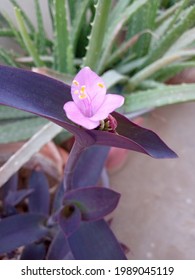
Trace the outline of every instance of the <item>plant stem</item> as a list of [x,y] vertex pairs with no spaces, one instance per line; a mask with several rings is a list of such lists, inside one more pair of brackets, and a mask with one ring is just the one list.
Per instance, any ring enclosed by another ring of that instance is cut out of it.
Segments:
[[64,179],[64,190],[67,191],[71,190],[73,188],[72,183],[72,179],[75,167],[77,163],[80,156],[85,149],[85,147],[80,144],[76,139],[69,155],[69,157],[65,168]]

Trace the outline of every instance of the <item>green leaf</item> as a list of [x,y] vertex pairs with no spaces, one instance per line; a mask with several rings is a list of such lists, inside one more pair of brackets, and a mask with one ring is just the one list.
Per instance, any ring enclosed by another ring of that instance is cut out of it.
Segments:
[[173,44],[170,48],[166,54],[174,53],[175,52],[179,50],[182,50],[183,49],[192,47],[192,45],[195,41],[195,28],[191,28],[193,29],[188,30]]
[[108,26],[104,40],[101,59],[98,65],[98,72],[101,73],[105,70],[105,66],[106,62],[109,57],[114,42],[118,34],[121,29],[131,18],[135,13],[138,13],[141,7],[146,4],[147,0],[139,0],[135,1],[125,9],[124,13],[117,18],[113,23],[112,25]]
[[12,31],[13,33],[13,35],[16,40],[23,49],[26,50],[26,47],[23,41],[19,32],[15,26],[12,20],[8,15],[4,13],[3,15],[2,15],[5,20]]
[[157,107],[159,107],[171,104],[186,102],[195,100],[195,84],[183,84],[181,85],[169,86],[165,86],[165,85],[160,88],[144,91],[140,91],[133,93],[129,95],[126,95],[124,108],[125,112],[133,112],[139,110],[147,109]]
[[37,152],[39,151],[42,146],[43,146],[56,136],[58,133],[62,131],[62,128],[55,124],[51,123],[47,121],[47,123],[43,126],[18,150],[11,156],[5,164],[1,166],[0,186],[2,185],[14,174]]
[[193,68],[195,68],[195,62],[193,61],[186,61],[188,62],[183,62],[174,64],[163,68],[151,77],[159,81],[164,82],[173,77],[177,74],[181,72],[186,69]]
[[[112,53],[105,63],[104,67],[106,68],[113,67],[113,63],[114,64],[118,62],[124,62],[124,55],[129,51],[129,49],[133,47],[142,35],[143,35],[148,32],[142,32],[137,34],[132,37],[128,40],[123,43],[121,43],[117,49]],[[131,56],[133,57],[133,53],[132,55],[130,53],[130,57]],[[127,57],[127,56],[125,57],[126,59]]]
[[185,9],[189,2],[189,0],[182,0],[181,3],[181,4],[178,8],[173,15],[173,17],[169,25],[168,26],[167,30],[171,29],[176,22],[178,18],[184,9]]
[[2,48],[0,48],[0,60],[2,61],[6,64],[11,66],[15,66],[16,67],[17,65],[11,55],[7,51]]
[[[142,6],[138,13],[135,14],[128,25],[128,29],[127,38],[131,38],[135,35],[146,30],[154,30],[156,26],[155,21],[158,9],[160,2],[155,0],[151,0],[146,3],[146,5]],[[141,37],[140,38],[133,48],[133,50],[139,58],[140,57],[146,55],[148,51],[150,43],[151,38],[151,34],[145,32],[145,34]]]
[[128,81],[128,77],[127,77],[123,75],[122,75],[116,71],[114,70],[110,70],[106,72],[101,76],[105,83],[107,89],[110,88],[119,83],[123,83]]
[[68,26],[68,12],[67,0],[54,0],[54,21],[55,31],[54,29],[55,35],[54,33],[55,39],[54,50],[56,57],[56,70],[60,71],[61,72],[74,73],[73,60],[73,50],[70,38],[70,26]]
[[4,106],[0,106],[0,121],[11,120],[11,119],[16,120],[22,118],[27,118],[34,117],[34,115],[30,113],[22,111],[9,107]]
[[[85,1],[81,1],[77,2],[77,6],[75,12],[75,16],[73,20],[72,27],[72,31],[71,33],[73,45],[74,51],[76,48],[76,47],[79,37],[81,31],[86,19],[85,18],[86,11],[91,1],[92,0],[83,0]],[[72,0],[71,3],[73,2]]]
[[171,16],[174,15],[174,14],[178,9],[182,3],[182,1],[180,1],[176,3],[172,6],[171,7],[161,11],[161,12],[157,18],[156,19],[156,25],[159,26]]
[[116,2],[114,6],[111,10],[109,14],[108,25],[108,26],[115,25],[115,23],[121,16],[129,5],[131,1],[132,0],[117,0],[119,1],[114,1]]
[[13,4],[14,8],[18,8],[19,9],[22,16],[26,25],[28,26],[29,31],[33,34],[35,34],[35,29],[32,23],[27,15],[20,5],[18,4],[16,0],[11,0],[9,1]]
[[90,67],[97,72],[98,72],[97,67],[99,61],[102,54],[101,51],[105,33],[106,27],[109,11],[111,0],[99,0],[96,7],[96,11],[94,21],[92,25],[91,33],[89,37],[89,44],[87,48],[86,56],[84,59],[84,65]]
[[191,6],[183,12],[178,23],[174,25],[172,29],[167,31],[163,37],[156,40],[156,43],[150,51],[146,59],[146,60],[142,66],[142,68],[147,65],[162,57],[175,41],[187,30],[195,24],[194,22],[195,14],[195,6]]
[[140,59],[136,59],[129,62],[119,64],[116,68],[116,70],[122,74],[126,74],[132,72],[132,71],[135,72],[135,70],[141,66],[145,60],[145,58],[138,58]]
[[151,64],[135,74],[129,81],[129,85],[131,89],[133,89],[137,86],[143,81],[154,74],[159,70],[168,65],[174,62],[179,61],[182,59],[187,58],[194,56],[195,56],[195,50],[191,49],[193,50],[180,51],[180,52],[173,53],[169,55],[163,57],[159,59],[152,63]]
[[38,49],[40,54],[43,54],[45,50],[46,44],[46,39],[44,27],[42,14],[39,2],[38,0],[35,0],[35,7],[37,20],[38,32]]
[[18,8],[15,8],[15,12],[17,21],[19,26],[20,32],[23,39],[25,45],[30,55],[31,55],[34,60],[35,65],[38,67],[40,67],[44,65],[40,58],[36,48],[31,40],[27,30],[25,26],[23,18],[21,12]]
[[0,28],[0,36],[3,37],[13,37],[14,35],[13,31],[11,29],[5,28]]
[[55,26],[54,21],[54,1],[52,0],[48,0],[48,7],[50,16],[53,29],[54,29],[54,24]]
[[28,139],[34,135],[41,127],[45,125],[48,121],[42,118],[34,117],[35,118],[22,119],[18,121],[8,122],[5,123],[0,125],[0,143],[7,143],[21,141]]

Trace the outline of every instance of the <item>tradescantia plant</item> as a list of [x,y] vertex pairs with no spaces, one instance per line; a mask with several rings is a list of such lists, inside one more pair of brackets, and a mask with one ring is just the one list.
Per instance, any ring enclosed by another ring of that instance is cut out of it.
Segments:
[[[1,58],[8,64],[19,67],[36,66],[36,71],[52,76],[58,80],[28,71],[0,65],[0,103],[7,106],[1,106],[2,114],[8,121],[11,113],[19,117],[19,126],[23,128],[23,119],[30,121],[35,120],[34,115],[42,117],[60,126],[76,138],[65,169],[64,178],[52,200],[49,191],[48,182],[43,172],[34,171],[30,177],[27,190],[19,190],[16,174],[7,180],[13,172],[18,170],[22,159],[15,164],[7,164],[1,173],[1,184],[5,183],[0,190],[0,198],[2,202],[2,212],[0,224],[0,253],[11,257],[17,248],[23,246],[18,258],[25,259],[126,259],[121,245],[116,239],[103,217],[108,214],[116,207],[120,195],[110,189],[97,187],[109,146],[128,149],[146,154],[155,158],[172,158],[176,156],[156,134],[131,122],[125,115],[113,111],[122,105],[125,97],[125,103],[122,108],[123,113],[140,109],[148,109],[164,94],[178,89],[159,84],[164,88],[159,87],[158,78],[154,78],[155,83],[144,81],[156,73],[168,58],[160,58],[173,43],[172,35],[176,33],[174,41],[191,26],[194,13],[194,6],[189,7],[187,1],[180,1],[180,5],[171,7],[177,14],[164,13],[157,18],[160,7],[156,1],[139,0],[131,1],[119,1],[113,5],[112,1],[98,0],[94,9],[94,1],[48,1],[55,38],[54,42],[47,38],[44,31],[39,1],[35,1],[38,21],[38,33],[15,0],[10,0],[14,5],[19,28],[15,27],[8,17],[4,15],[6,29],[1,29],[1,35],[14,37],[25,51],[27,58],[1,50]],[[164,37],[160,46],[151,41],[151,32],[144,28],[152,29],[155,22],[155,29],[161,21],[165,25],[163,33],[169,24],[178,30]],[[137,25],[140,15],[147,11],[154,11],[145,21],[148,25]],[[35,152],[35,138],[26,143],[26,152]],[[28,213],[21,210],[17,205],[28,198]],[[50,122],[50,139],[60,132]],[[122,89],[121,95],[106,93],[106,88],[112,88],[112,92],[118,93],[120,85]],[[46,130],[41,130],[37,138],[46,140]],[[154,95],[154,90],[158,97],[153,98],[151,103],[146,102],[150,99],[150,91]],[[182,22],[179,16],[184,5],[186,9]],[[155,89],[139,92],[140,88],[149,88],[155,84]],[[142,35],[145,43],[142,51],[139,46]],[[138,27],[133,35],[130,29],[133,25]],[[145,94],[146,104],[138,100]],[[13,107],[33,114],[14,111]],[[123,43],[118,35],[126,36]],[[194,52],[181,56],[189,58]],[[122,27],[128,27],[129,32],[124,31]],[[149,45],[155,45],[151,52]],[[10,170],[9,176],[3,176]],[[2,127],[6,128],[7,122]]]
[[[126,259],[121,246],[117,241],[103,217],[108,214],[116,207],[120,195],[110,189],[96,186],[98,180],[98,176],[104,161],[100,158],[92,168],[87,163],[86,159],[94,155],[97,151],[98,147],[91,153],[90,147],[95,145],[112,146],[128,149],[144,153],[156,158],[173,158],[177,155],[153,132],[134,124],[124,116],[112,110],[121,105],[124,101],[122,96],[110,94],[105,95],[104,85],[100,77],[88,67],[82,69],[73,80],[71,87],[54,79],[28,71],[4,66],[0,66],[0,104],[13,107],[30,112],[50,120],[74,134],[75,140],[65,170],[64,179],[57,192],[50,213],[50,203],[48,183],[43,173],[35,171],[31,176],[28,190],[21,191],[17,189],[17,180],[13,178],[5,184],[1,190],[3,213],[0,223],[0,253],[9,253],[21,246],[25,246],[21,255],[22,259],[42,258],[53,259]],[[14,207],[27,196],[29,197],[29,213],[21,213]],[[103,148],[97,152],[104,157],[107,149]],[[93,168],[94,177],[88,176]],[[81,181],[83,173],[85,177],[85,184]],[[45,247],[49,239],[49,248]]]

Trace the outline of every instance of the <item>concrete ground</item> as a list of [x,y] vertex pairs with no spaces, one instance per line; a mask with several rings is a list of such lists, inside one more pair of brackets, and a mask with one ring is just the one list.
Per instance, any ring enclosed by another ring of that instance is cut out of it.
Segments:
[[154,111],[149,115],[145,116],[143,126],[153,130],[179,155],[179,159],[165,159],[159,160],[151,158],[145,155],[134,152],[129,152],[128,158],[124,166],[114,174],[110,174],[111,181],[110,185],[115,187],[113,188],[122,194],[122,196],[118,207],[113,214],[114,217],[112,227],[119,240],[128,246],[130,250],[128,254],[128,259],[195,259],[195,127],[194,123],[195,117],[195,103],[189,103],[180,105],[168,106]]

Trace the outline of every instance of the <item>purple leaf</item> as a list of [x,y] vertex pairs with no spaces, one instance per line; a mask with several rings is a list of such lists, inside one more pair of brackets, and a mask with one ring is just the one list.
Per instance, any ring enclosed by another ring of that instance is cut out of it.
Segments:
[[0,104],[12,107],[26,111],[48,119],[67,129],[71,132],[74,132],[79,134],[80,128],[72,124],[67,118],[64,112],[63,108],[63,104],[71,100],[70,88],[71,87],[55,79],[50,78],[44,75],[38,74],[31,71],[5,66],[0,66]]
[[29,198],[29,211],[33,213],[37,213],[45,215],[48,215],[49,213],[49,207],[50,199],[49,190],[49,186],[48,181],[45,175],[42,171],[32,171],[32,173],[29,180],[29,185],[31,190],[33,190],[33,192]]
[[28,196],[34,191],[32,190],[20,190],[16,191],[10,191],[7,196],[5,200],[5,203],[6,205],[15,206],[18,204],[24,199]]
[[104,220],[100,220],[93,222],[83,222],[78,230],[72,235],[68,239],[69,244],[73,255],[76,260],[125,260],[126,258],[123,252],[121,247],[116,238],[107,224]]
[[52,213],[58,212],[56,211],[61,208],[63,200],[64,194],[64,187],[63,180],[59,185],[55,194],[52,207]]
[[156,158],[173,158],[177,155],[170,149],[166,145],[156,134],[151,131],[136,125],[123,116],[118,113],[111,114],[116,118],[118,125],[115,131],[119,134],[97,130],[88,130],[71,123],[67,118],[62,107],[66,102],[71,101],[70,87],[67,85],[54,79],[28,71],[5,66],[0,66],[0,104],[9,106],[33,113],[46,118],[63,127],[73,133],[79,142],[86,147],[90,145],[97,144],[107,146],[112,146],[124,148],[144,153]]
[[32,190],[17,190],[18,184],[18,174],[15,174],[6,182],[0,190],[1,192],[0,196],[2,196],[3,202],[3,214],[4,216],[8,216],[16,214],[17,212],[16,208],[13,206],[16,206],[18,204],[25,198],[32,193]]
[[[91,146],[93,147],[88,147],[81,155],[75,168],[73,176],[73,181],[72,185],[76,188],[89,186],[93,186],[97,185],[99,179],[106,159],[109,151],[109,147]],[[87,175],[86,177],[86,173],[87,171]]]
[[61,228],[66,237],[70,236],[72,234],[79,228],[81,220],[81,214],[80,210],[77,206],[73,204],[68,202],[69,203],[65,204],[58,215],[58,221]]
[[35,244],[30,244],[25,247],[23,251],[20,259],[23,260],[43,260],[45,259],[46,249],[45,244],[43,243],[38,244],[34,243]]
[[8,195],[9,191],[15,191],[17,189],[18,183],[18,173],[14,174],[0,189],[0,199],[2,199],[2,200]]
[[159,138],[159,136],[152,131],[139,126],[135,124],[128,119],[124,116],[116,112],[112,113],[113,117],[117,120],[118,125],[116,130],[117,134],[112,133],[104,131],[104,132],[96,130],[90,130],[91,137],[96,138],[96,144],[102,145],[106,145],[135,151],[147,154],[155,158],[174,158],[178,156]]
[[66,238],[62,230],[59,230],[56,234],[48,250],[48,252],[46,258],[46,259],[51,260],[57,260],[70,259],[74,259],[70,250],[70,248]]
[[21,246],[23,246],[31,243],[38,240],[48,234],[48,230],[44,225],[46,221],[46,220],[45,216],[36,214],[18,214],[20,215],[15,215],[4,219],[0,221],[0,254],[4,253],[9,252]]
[[64,203],[66,204],[70,204],[75,205],[80,209],[82,217],[82,220],[85,220],[90,221],[100,219],[106,215],[112,212],[116,207],[118,203],[120,196],[120,194],[109,189],[101,187],[87,187],[89,188],[84,188],[78,189],[65,193],[64,199]]

